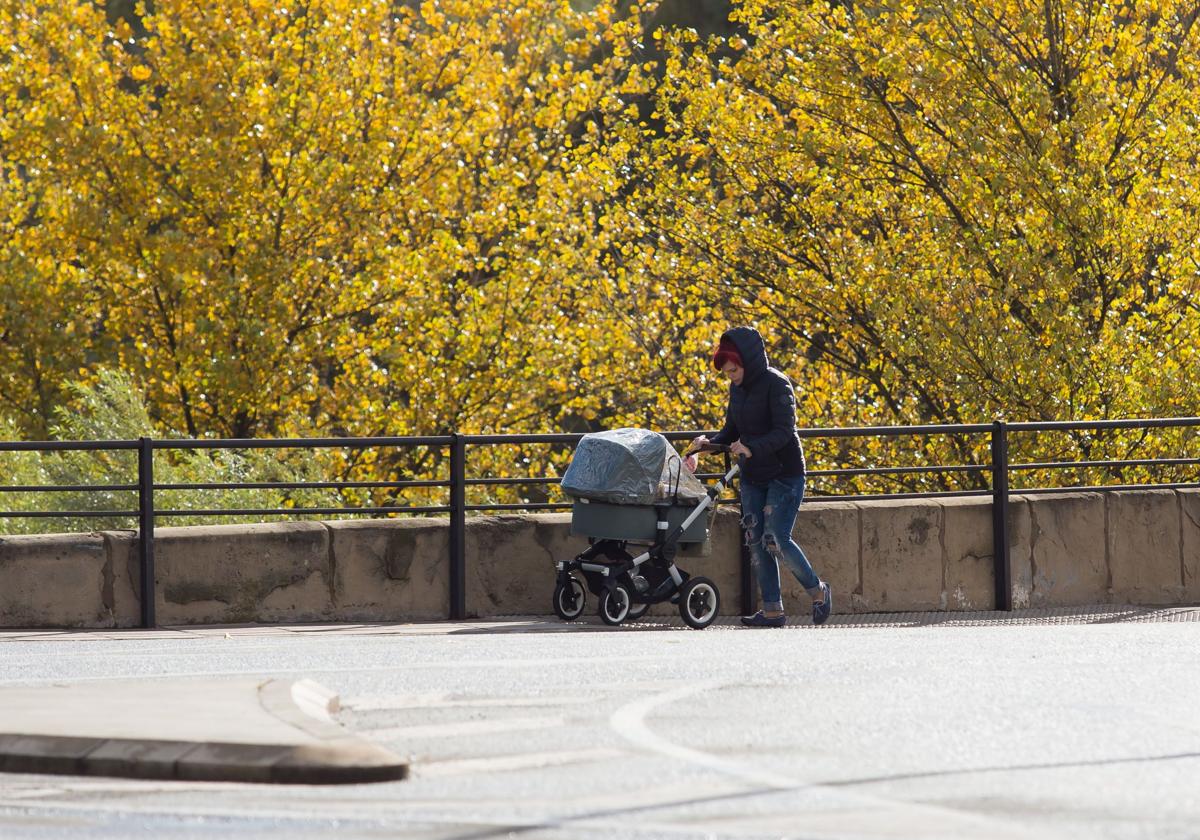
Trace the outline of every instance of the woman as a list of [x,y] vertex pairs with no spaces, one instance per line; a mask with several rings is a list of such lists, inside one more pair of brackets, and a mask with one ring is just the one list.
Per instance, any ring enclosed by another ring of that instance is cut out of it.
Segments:
[[693,441],[693,450],[707,442],[730,445],[730,453],[740,458],[742,523],[751,552],[763,606],[755,615],[741,618],[743,624],[754,627],[779,627],[787,623],[782,601],[778,559],[782,559],[813,600],[813,624],[823,624],[832,612],[831,588],[816,575],[803,551],[792,539],[792,529],[804,493],[806,472],[803,452],[795,427],[795,397],[791,383],[784,374],[768,365],[763,338],[751,327],[737,327],[724,332],[712,359],[713,366],[730,379],[729,400],[723,429],[710,440],[703,436]]

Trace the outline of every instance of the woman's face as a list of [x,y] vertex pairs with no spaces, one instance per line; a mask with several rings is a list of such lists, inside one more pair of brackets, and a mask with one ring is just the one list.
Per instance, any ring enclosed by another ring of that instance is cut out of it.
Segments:
[[731,361],[727,361],[722,368],[722,372],[726,374],[730,381],[735,385],[740,385],[744,375],[744,368]]

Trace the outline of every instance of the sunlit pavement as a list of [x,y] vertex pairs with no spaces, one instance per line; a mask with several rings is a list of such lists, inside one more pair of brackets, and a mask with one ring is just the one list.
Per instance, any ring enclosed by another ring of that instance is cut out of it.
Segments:
[[87,632],[3,631],[0,635],[0,686],[70,684],[122,678],[215,680],[244,677],[312,679],[340,695],[342,725],[410,760],[412,779],[371,785],[296,786],[144,781],[0,774],[0,836],[5,838],[260,837],[572,838],[576,837],[951,838],[1024,837],[1195,838],[1200,831],[1200,609],[1154,609],[1105,606],[1078,610],[843,616],[818,629],[801,620],[788,630],[744,630],[726,619],[705,631],[688,631],[675,619],[653,619],[613,630],[591,620],[574,626],[538,617],[413,625],[320,625]]

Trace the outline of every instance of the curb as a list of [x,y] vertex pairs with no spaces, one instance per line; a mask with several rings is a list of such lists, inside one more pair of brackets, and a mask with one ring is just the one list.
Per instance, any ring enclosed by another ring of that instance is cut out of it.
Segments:
[[117,777],[156,780],[209,781],[319,785],[368,783],[403,780],[408,774],[408,767],[386,751],[352,738],[355,743],[286,747],[267,745],[86,738],[60,736],[0,735],[0,772],[11,773]]
[[338,696],[308,679],[295,682],[272,680],[260,684],[256,700],[263,710],[297,729],[297,743],[281,744],[234,743],[217,740],[170,740],[74,735],[0,733],[0,772],[62,775],[99,776],[160,780],[318,785],[371,783],[404,780],[408,775],[408,766],[390,751],[350,734],[327,716],[337,708]]

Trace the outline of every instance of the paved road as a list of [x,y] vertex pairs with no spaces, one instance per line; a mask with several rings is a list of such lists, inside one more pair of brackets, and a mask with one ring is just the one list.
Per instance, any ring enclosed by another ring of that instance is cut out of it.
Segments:
[[782,630],[572,627],[537,621],[395,627],[238,628],[147,634],[49,634],[33,639],[0,633],[0,686],[131,677],[309,677],[342,695],[341,723],[412,759],[414,777],[406,782],[342,787],[293,787],[0,775],[0,838],[384,838],[675,838],[1199,838],[1200,818],[1200,611],[1105,611],[1051,619],[924,624],[921,615]]

